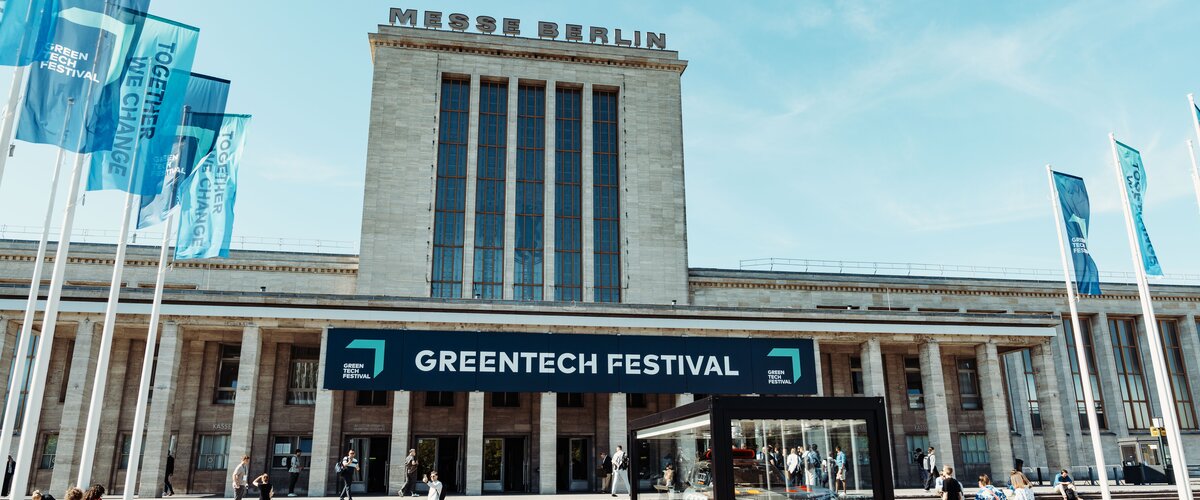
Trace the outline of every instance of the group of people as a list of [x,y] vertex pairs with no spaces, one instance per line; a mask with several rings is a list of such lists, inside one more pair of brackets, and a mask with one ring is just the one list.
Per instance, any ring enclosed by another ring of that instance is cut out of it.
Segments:
[[[918,449],[914,450],[914,457],[921,465],[922,480],[926,491],[933,491],[943,500],[964,500],[965,490],[962,485],[954,476],[954,468],[949,465],[943,465],[939,472],[937,465],[937,455],[934,447],[929,447],[927,454]],[[979,487],[975,494],[975,500],[1009,500],[1010,496],[1012,500],[1034,500],[1033,484],[1021,470],[1013,469],[1010,473],[1008,490],[997,488],[987,474],[980,475],[978,479]],[[1067,469],[1063,469],[1054,478],[1052,485],[1056,494],[1065,500],[1073,500],[1077,497],[1074,482]]]
[[[830,485],[836,491],[846,491],[846,454],[838,445],[827,457],[822,458],[816,444],[810,444],[807,450],[802,447],[792,447],[786,458],[781,458],[777,449],[771,446],[764,447],[764,451],[759,453],[761,457],[765,454],[769,469],[777,469],[782,464],[786,488],[800,486],[815,487],[820,485]],[[833,484],[829,484],[832,476]]]
[[[72,487],[68,488],[65,494],[66,500],[102,500],[103,496],[106,492],[104,487],[99,484],[95,484],[86,490],[83,490],[77,487]],[[33,500],[55,500],[53,496],[38,490],[33,490],[31,496]]]
[[601,452],[599,463],[597,468],[601,479],[601,492],[609,492],[613,497],[617,497],[618,483],[624,482],[625,489],[625,493],[628,494],[631,488],[628,476],[629,459],[622,447],[618,445],[614,453],[611,457],[605,452]]

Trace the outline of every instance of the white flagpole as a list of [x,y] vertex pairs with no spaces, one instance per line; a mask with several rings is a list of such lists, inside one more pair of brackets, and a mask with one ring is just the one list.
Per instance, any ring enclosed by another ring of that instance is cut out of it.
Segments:
[[[16,359],[27,355],[32,338],[32,329],[35,318],[49,234],[63,161],[66,153],[65,149],[59,147],[51,179],[50,188],[41,236],[36,254],[27,302],[16,351]],[[25,370],[16,369],[12,375],[8,387],[3,423],[0,427],[0,452],[11,454],[12,439],[19,405],[19,397],[17,397],[25,383]],[[74,104],[74,99],[68,98],[66,114],[64,118],[61,143],[65,141],[70,114]]]
[[1051,200],[1055,216],[1055,225],[1057,232],[1072,325],[1072,334],[1074,339],[1075,353],[1080,370],[1081,384],[1084,397],[1089,428],[1089,432],[1098,474],[1102,498],[1106,500],[1111,499],[1107,469],[1103,454],[1103,449],[1091,380],[1090,368],[1086,354],[1077,306],[1078,297],[1071,278],[1066,240],[1063,227],[1064,220],[1060,205],[1057,187],[1054,181],[1052,168],[1049,164],[1046,166],[1052,195]]
[[1200,168],[1198,168],[1196,155],[1194,149],[1193,141],[1189,139],[1186,141],[1187,145],[1192,167],[1192,172],[1191,170],[1194,191],[1197,198],[1198,206],[1200,206]]
[[1150,295],[1140,246],[1137,241],[1136,231],[1125,180],[1118,154],[1114,135],[1110,133],[1109,137],[1112,150],[1115,171],[1118,178],[1130,247],[1134,265],[1145,327],[1156,383],[1156,389],[1166,429],[1177,492],[1180,500],[1193,500],[1188,475],[1187,464],[1181,440],[1175,401],[1163,359],[1164,354]]
[[1192,114],[1194,129],[1198,140],[1200,140],[1200,115],[1196,115],[1196,105],[1194,95],[1189,93],[1188,96],[1189,103],[1191,106],[1189,110]]
[[19,66],[14,69],[11,86],[2,121],[0,121],[0,186],[2,186],[3,175],[14,134],[13,130],[25,97],[25,89],[24,80],[29,66]]
[[[130,447],[130,450],[141,450],[143,438],[152,373],[155,364],[154,355],[157,338],[164,282],[167,266],[170,238],[175,216],[173,212],[167,218],[162,240],[148,333],[141,375]],[[130,452],[123,492],[123,500],[132,500],[136,486],[141,454]],[[140,492],[143,499],[154,496],[152,492]],[[148,471],[156,475],[157,471]]]

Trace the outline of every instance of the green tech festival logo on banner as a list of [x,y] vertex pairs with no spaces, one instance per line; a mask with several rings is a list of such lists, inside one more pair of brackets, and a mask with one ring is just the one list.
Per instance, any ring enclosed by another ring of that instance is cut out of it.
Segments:
[[343,368],[342,379],[364,379],[369,380],[373,379],[383,372],[385,365],[385,340],[379,339],[355,339],[346,345],[346,349],[361,349],[374,351],[372,372],[369,374],[365,372],[366,364],[357,362],[349,362],[343,363]]
[[785,370],[777,369],[768,369],[766,372],[768,384],[776,385],[783,384],[794,384],[800,381],[801,377],[801,371],[800,350],[797,348],[774,348],[766,355],[769,357],[777,357],[790,358],[791,362],[791,380],[789,383],[785,378]]

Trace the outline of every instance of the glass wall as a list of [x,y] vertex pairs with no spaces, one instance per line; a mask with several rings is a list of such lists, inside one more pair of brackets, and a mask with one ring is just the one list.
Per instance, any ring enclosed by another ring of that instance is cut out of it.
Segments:
[[[730,424],[734,490],[734,498],[875,499],[866,419],[732,419]],[[639,463],[637,483],[639,499],[714,498],[714,449],[709,415],[702,415],[685,420],[637,431]]]

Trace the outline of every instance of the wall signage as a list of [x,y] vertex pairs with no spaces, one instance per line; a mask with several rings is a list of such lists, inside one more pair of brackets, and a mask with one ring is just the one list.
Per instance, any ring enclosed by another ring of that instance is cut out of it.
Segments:
[[342,329],[330,329],[327,337],[324,388],[339,390],[390,390],[517,392],[680,393],[727,394],[816,394],[814,349],[812,339],[725,338],[660,336]]
[[[522,34],[521,20],[512,18],[497,18],[485,15],[476,16],[473,23],[470,17],[461,13],[451,13],[447,16],[438,11],[419,11],[415,9],[391,8],[389,14],[389,24],[394,25],[439,29],[446,27],[455,31],[464,32],[473,27],[478,33],[518,36]],[[545,39],[573,41],[606,44],[629,47],[666,49],[667,37],[665,33],[651,32],[642,32],[591,26],[585,30],[583,25],[575,24],[559,24],[554,22],[538,21],[534,30],[539,38]]]

